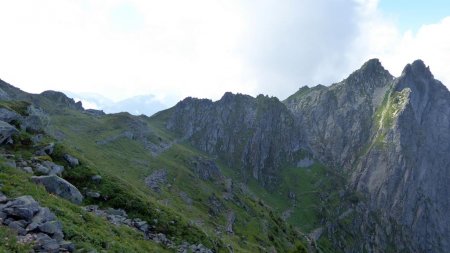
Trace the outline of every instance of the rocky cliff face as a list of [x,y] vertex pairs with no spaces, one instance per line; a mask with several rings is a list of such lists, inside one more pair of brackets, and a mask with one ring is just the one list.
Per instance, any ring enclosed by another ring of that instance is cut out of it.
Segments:
[[312,88],[304,87],[282,103],[273,98],[226,94],[217,102],[188,98],[170,110],[166,126],[203,151],[219,156],[231,166],[240,168],[243,175],[252,176],[266,186],[273,185],[283,165],[294,162],[300,150],[306,150],[314,155],[315,159],[350,175],[350,185],[367,199],[353,208],[356,221],[350,226],[353,232],[366,234],[358,242],[348,247],[338,240],[334,240],[344,251],[353,252],[364,250],[371,252],[383,252],[390,248],[411,252],[443,252],[450,247],[450,220],[448,214],[450,198],[450,155],[450,92],[435,78],[421,60],[406,66],[400,78],[394,78],[383,68],[378,59],[369,61],[343,81],[327,87],[320,85]]
[[61,107],[68,108],[81,111],[84,110],[81,102],[76,102],[72,99],[68,97],[62,92],[48,90],[43,92],[40,94],[31,94],[23,91],[11,85],[0,79],[0,100],[9,100],[26,101],[33,104],[33,105],[40,106],[44,103],[52,102],[51,106],[55,108]]
[[410,65],[406,66],[401,76],[396,80],[383,109],[376,135],[372,141],[371,147],[359,163],[353,175],[353,182],[358,190],[367,193],[369,210],[377,210],[384,220],[394,220],[412,233],[412,238],[402,246],[412,251],[427,252],[444,252],[450,248],[450,221],[448,213],[450,200],[450,157],[448,153],[450,149],[450,93],[444,85],[435,79],[429,70],[422,61],[416,61]]
[[216,154],[231,166],[241,168],[242,175],[246,178],[252,177],[258,180],[265,186],[273,186],[281,165],[295,159],[295,154],[299,151],[301,142],[300,138],[293,138],[293,135],[297,137],[294,119],[289,111],[278,99],[266,97],[261,95],[255,98],[246,95],[226,93],[219,101],[215,102],[190,98],[183,100],[172,109],[171,115],[166,124],[167,128],[175,132],[203,151],[212,154]]
[[312,88],[304,87],[284,101],[288,109],[293,113],[305,139],[317,158],[335,167],[344,167],[349,169],[358,157],[361,150],[370,137],[373,123],[373,117],[376,109],[380,104],[393,79],[389,73],[376,58],[367,62],[358,70],[353,73],[346,79],[329,87],[319,86]]
[[[232,166],[240,165],[244,172],[251,175],[265,185],[269,185],[275,179],[282,165],[294,162],[298,157],[299,150],[303,149],[313,153],[315,158],[334,166],[351,168],[371,136],[374,114],[394,79],[383,67],[378,59],[369,61],[343,81],[330,87],[318,86],[312,88],[304,87],[282,103],[275,98],[260,96],[256,98],[244,95],[227,93],[218,102],[188,98],[180,102],[173,108],[167,124],[168,129],[176,132],[205,152],[218,155]],[[250,172],[244,169],[250,167]]]

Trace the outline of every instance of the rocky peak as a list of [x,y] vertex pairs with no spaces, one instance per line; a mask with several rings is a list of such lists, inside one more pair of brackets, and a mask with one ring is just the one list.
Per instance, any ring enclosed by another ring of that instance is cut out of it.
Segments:
[[422,60],[417,60],[410,64],[406,65],[400,77],[396,80],[394,88],[395,91],[400,92],[406,89],[410,89],[409,103],[414,113],[417,122],[421,122],[423,114],[437,106],[442,106],[442,104],[447,104],[450,100],[450,94],[445,86],[440,81],[436,80],[430,70]]
[[178,105],[194,104],[199,103],[208,104],[212,102],[210,99],[201,99],[192,97],[188,97],[184,99],[177,104]]
[[247,103],[252,101],[254,98],[248,95],[240,94],[241,93],[234,94],[230,92],[226,92],[218,102],[220,104],[231,105],[229,104],[244,102],[242,103]]
[[396,90],[399,91],[405,88],[410,88],[413,92],[422,93],[420,94],[429,93],[430,89],[438,91],[444,93],[448,93],[446,88],[442,83],[435,79],[428,66],[421,60],[416,60],[411,64],[407,64],[404,69],[401,75],[397,80]]
[[385,71],[385,70],[378,58],[373,58],[375,59],[371,59],[364,63],[360,69],[360,71],[366,72],[370,72]]
[[49,90],[41,93],[41,95],[45,97],[58,104],[66,106],[72,109],[80,110],[84,110],[82,106],[82,105],[81,101],[77,102],[76,102],[71,98],[67,97],[64,93],[50,90]]
[[167,129],[179,134],[182,138],[187,140],[202,151],[212,154],[217,155],[231,166],[237,168],[242,168],[241,173],[246,178],[252,177],[258,180],[264,185],[273,185],[281,163],[290,159],[293,152],[293,141],[299,138],[289,138],[294,132],[294,124],[292,116],[285,105],[276,98],[261,95],[256,98],[241,94],[233,94],[228,92],[219,100],[214,103],[210,100],[186,99],[179,103],[173,108],[168,111]]
[[412,64],[407,64],[402,72],[402,76],[406,76],[410,75],[418,77],[420,76],[420,77],[428,79],[434,79],[434,78],[430,70],[429,66],[426,66],[424,62],[422,60],[418,59],[419,60],[415,60]]
[[[404,242],[400,239],[395,239],[397,245],[405,244],[399,247],[413,247],[408,251],[423,252],[446,252],[450,244],[450,220],[444,210],[448,210],[450,203],[448,196],[448,180],[450,176],[448,151],[450,147],[450,135],[448,131],[450,127],[450,94],[444,85],[434,78],[429,68],[420,59],[406,66],[401,76],[394,81],[393,92],[389,94],[390,99],[384,113],[390,117],[392,125],[383,136],[374,137],[374,144],[364,157],[360,160],[357,171],[353,174],[357,180],[359,190],[368,193],[369,204],[371,211],[379,210],[384,220],[392,219],[406,228],[401,229],[412,236],[412,241]],[[393,109],[398,111],[392,114]]]
[[384,80],[388,79],[392,80],[393,76],[382,66],[381,62],[377,59],[371,59],[362,65],[361,68],[353,72],[348,78],[343,81],[346,85],[354,87],[371,88],[381,87],[386,85],[388,83]]
[[228,101],[233,99],[236,95],[235,95],[231,92],[228,92],[224,93],[224,94],[220,100],[221,101]]
[[0,79],[0,99],[4,100],[17,99],[23,99],[23,97],[28,97],[28,94],[19,89],[20,88],[15,87],[8,83]]

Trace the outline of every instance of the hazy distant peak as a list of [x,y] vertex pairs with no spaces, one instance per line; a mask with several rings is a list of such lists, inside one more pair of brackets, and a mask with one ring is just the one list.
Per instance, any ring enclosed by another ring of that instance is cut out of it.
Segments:
[[106,113],[110,113],[127,112],[131,114],[137,115],[144,114],[150,116],[157,112],[169,108],[161,102],[152,94],[140,95],[121,100],[116,102],[100,94],[94,93],[77,93],[67,92],[67,94],[77,100],[81,101],[86,109],[99,109],[105,111]]

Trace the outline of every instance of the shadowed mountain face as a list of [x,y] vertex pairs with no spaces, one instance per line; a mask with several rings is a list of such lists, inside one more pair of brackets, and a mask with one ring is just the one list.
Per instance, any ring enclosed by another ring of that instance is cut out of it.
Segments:
[[[450,93],[444,85],[435,79],[423,62],[418,60],[406,66],[401,76],[395,79],[377,60],[373,58],[343,81],[329,86],[304,87],[284,101],[261,95],[255,98],[247,95],[227,93],[218,101],[190,98],[185,99],[172,108],[158,113],[151,118],[117,114],[118,127],[112,129],[114,136],[102,136],[102,145],[107,145],[121,139],[139,142],[142,147],[150,150],[155,157],[171,152],[174,145],[184,145],[182,150],[193,148],[197,152],[207,155],[212,160],[196,162],[202,164],[213,164],[214,171],[220,171],[213,160],[228,167],[244,182],[256,182],[271,192],[278,192],[284,185],[286,178],[283,173],[289,169],[302,170],[315,162],[324,164],[346,182],[345,191],[338,194],[344,196],[358,196],[350,203],[343,201],[338,207],[322,206],[317,213],[336,212],[334,216],[324,216],[310,237],[318,241],[320,249],[320,238],[326,238],[336,252],[446,252],[450,246],[450,139]],[[89,115],[94,130],[88,129],[85,133],[102,132],[96,124],[109,115],[92,115],[62,93],[48,91],[38,95],[27,94],[5,83],[0,83],[0,99],[5,100],[24,100],[50,110],[56,105]],[[303,197],[289,190],[289,199],[293,202]],[[177,155],[163,157],[168,164],[176,163]],[[221,206],[219,199],[215,195],[208,200]],[[326,196],[321,196],[314,201],[325,203]],[[232,182],[225,180],[228,189],[232,188]],[[64,115],[58,114],[59,119],[64,119]],[[291,179],[297,183],[302,179]],[[287,210],[286,216],[293,210]]]
[[[370,210],[379,210],[383,220],[392,219],[409,229],[412,233],[413,248],[409,246],[409,242],[403,242],[402,246],[411,251],[415,251],[419,248],[421,252],[437,252],[437,248],[443,252],[450,247],[450,221],[448,213],[450,206],[450,154],[450,95],[446,87],[441,83],[433,78],[432,74],[422,61],[416,61],[406,66],[401,76],[396,79],[388,96],[383,113],[379,119],[378,127],[370,148],[358,163],[353,174],[353,182],[358,190],[364,192],[369,196],[368,203]],[[397,238],[397,244],[401,243],[401,239]],[[386,237],[392,236],[386,233]]]
[[255,98],[243,95],[227,93],[218,102],[188,98],[177,104],[170,112],[167,128],[179,134],[201,150],[221,156],[232,165],[242,166],[244,175],[251,175],[266,186],[276,179],[277,172],[284,164],[297,162],[301,157],[302,150],[313,154],[315,158],[339,168],[350,168],[359,156],[360,152],[369,140],[374,122],[373,118],[376,110],[381,104],[385,95],[393,81],[393,77],[382,67],[377,59],[369,61],[343,81],[329,86],[304,87],[281,103],[278,99],[261,96]]
[[374,59],[369,61],[343,81],[332,85],[328,87],[320,86],[312,88],[302,88],[295,94],[291,96],[284,102],[296,119],[298,126],[302,128],[304,138],[317,158],[331,165],[341,168],[349,169],[358,157],[360,151],[369,140],[374,121],[373,117],[392,81],[393,77],[383,68],[378,60]]
[[295,153],[300,149],[299,138],[291,136],[297,132],[293,117],[286,107],[276,98],[270,98],[261,95],[255,98],[246,95],[226,93],[220,100],[214,103],[209,100],[201,100],[188,98],[180,102],[172,109],[166,124],[168,129],[175,132],[201,150],[208,153],[217,155],[231,166],[240,168],[241,175],[245,178],[253,177],[267,187],[275,185],[279,168],[288,161],[293,161]]

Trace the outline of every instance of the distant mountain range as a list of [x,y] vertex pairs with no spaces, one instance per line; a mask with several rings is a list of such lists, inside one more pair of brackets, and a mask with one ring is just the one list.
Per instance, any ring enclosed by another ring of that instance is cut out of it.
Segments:
[[67,91],[63,93],[72,98],[76,101],[81,101],[85,109],[93,109],[102,110],[106,113],[111,113],[128,112],[134,115],[139,115],[143,114],[149,116],[150,116],[157,112],[168,108],[169,107],[160,101],[153,95],[141,95],[132,97],[116,102],[99,94],[95,93],[75,93]]

